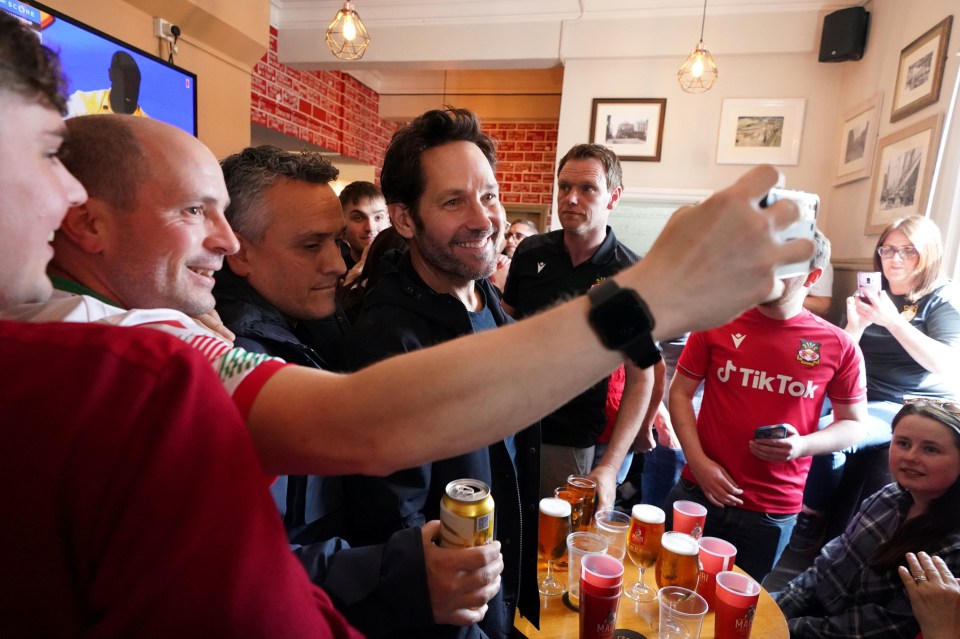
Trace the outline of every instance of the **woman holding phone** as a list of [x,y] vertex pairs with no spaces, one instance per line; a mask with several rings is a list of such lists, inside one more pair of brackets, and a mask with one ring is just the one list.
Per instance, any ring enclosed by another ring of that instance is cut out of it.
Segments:
[[886,639],[915,637],[920,629],[910,602],[917,594],[906,588],[900,574],[900,566],[908,568],[911,588],[935,588],[937,579],[930,568],[918,563],[909,554],[920,552],[939,556],[945,571],[960,572],[960,520],[955,515],[960,505],[960,404],[920,398],[905,405],[894,417],[888,465],[894,482],[867,498],[842,535],[827,544],[812,566],[774,596],[786,617],[792,639],[835,637]]
[[845,330],[859,342],[864,355],[867,373],[868,399],[871,404],[889,403],[882,414],[892,417],[902,404],[904,396],[948,397],[957,393],[960,374],[958,363],[960,352],[960,288],[944,276],[942,266],[943,247],[939,229],[930,219],[920,216],[908,216],[900,219],[888,226],[880,236],[873,259],[876,270],[882,272],[882,289],[879,294],[863,289],[847,300],[847,323]]
[[844,328],[860,344],[866,368],[868,400],[867,435],[852,449],[814,458],[804,495],[804,505],[790,542],[791,549],[801,552],[811,551],[822,543],[826,525],[823,516],[840,482],[846,454],[890,442],[892,418],[904,404],[904,397],[917,396],[940,398],[960,397],[960,286],[946,278],[943,271],[943,246],[939,229],[929,218],[909,215],[893,222],[880,234],[873,257],[874,269],[882,274],[880,292],[863,287],[847,299],[847,323]]

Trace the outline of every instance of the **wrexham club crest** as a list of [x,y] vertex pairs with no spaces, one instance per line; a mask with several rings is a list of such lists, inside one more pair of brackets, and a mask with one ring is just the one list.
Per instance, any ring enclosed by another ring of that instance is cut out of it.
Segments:
[[820,351],[821,343],[805,340],[801,340],[797,358],[800,363],[807,366],[814,366],[820,364]]

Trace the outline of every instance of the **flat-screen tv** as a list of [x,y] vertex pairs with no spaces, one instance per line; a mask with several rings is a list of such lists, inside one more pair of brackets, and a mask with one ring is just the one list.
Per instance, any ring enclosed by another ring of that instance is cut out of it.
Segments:
[[163,121],[178,127],[193,135],[197,135],[196,100],[196,75],[34,1],[0,0],[0,9],[18,17],[36,31],[43,43],[59,54],[68,86],[68,117],[85,114],[118,112],[131,113]]

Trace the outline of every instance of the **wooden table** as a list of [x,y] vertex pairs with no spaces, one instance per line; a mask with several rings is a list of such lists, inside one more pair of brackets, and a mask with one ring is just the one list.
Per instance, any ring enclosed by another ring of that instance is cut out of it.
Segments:
[[[579,639],[579,615],[564,604],[561,596],[547,597],[541,595],[540,630],[518,615],[515,619],[515,629],[528,639]],[[618,608],[616,628],[635,630],[649,639],[658,639],[658,602],[639,603],[622,596]],[[784,616],[768,592],[762,588],[751,633],[751,639],[789,639],[789,633]],[[700,639],[714,639],[714,614],[711,609],[703,620]],[[636,577],[636,571],[627,567],[627,581],[632,582]],[[648,586],[653,582],[652,569],[647,576]]]

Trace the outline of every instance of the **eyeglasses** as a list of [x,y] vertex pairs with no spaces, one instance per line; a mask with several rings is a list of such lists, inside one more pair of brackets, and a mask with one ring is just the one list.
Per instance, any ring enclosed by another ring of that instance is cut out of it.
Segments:
[[904,396],[903,401],[904,405],[909,405],[930,406],[939,408],[955,416],[960,417],[960,403],[954,400],[950,399],[915,396]]
[[919,253],[915,247],[911,246],[896,247],[890,246],[879,246],[876,253],[883,259],[892,259],[895,254],[903,260],[908,260],[917,257]]

